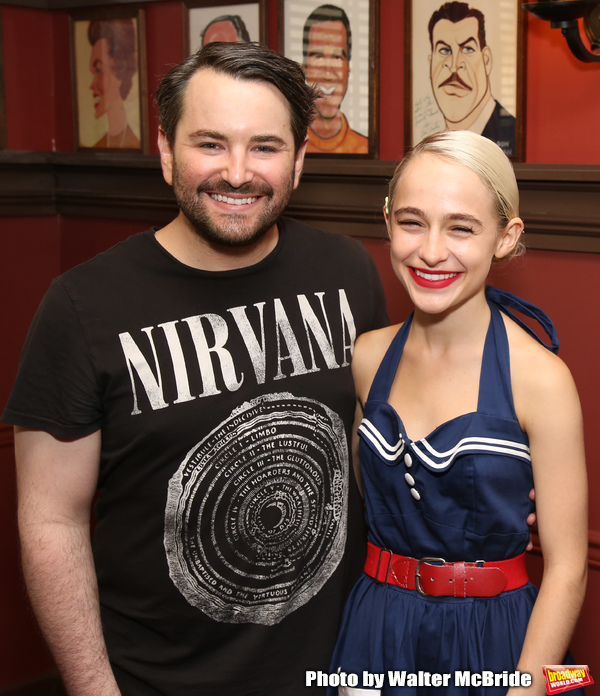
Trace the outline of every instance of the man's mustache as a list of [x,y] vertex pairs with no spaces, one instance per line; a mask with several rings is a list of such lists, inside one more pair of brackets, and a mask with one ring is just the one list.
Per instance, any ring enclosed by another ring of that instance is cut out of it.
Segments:
[[471,91],[471,87],[465,83],[457,72],[453,72],[450,76],[439,85],[439,88],[449,85],[455,85],[457,84],[464,89]]

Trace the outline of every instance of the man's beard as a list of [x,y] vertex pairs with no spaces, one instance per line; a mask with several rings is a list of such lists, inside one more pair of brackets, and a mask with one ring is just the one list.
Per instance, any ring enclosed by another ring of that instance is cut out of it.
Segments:
[[[265,183],[248,183],[236,188],[219,177],[202,182],[194,191],[182,184],[178,168],[173,162],[173,187],[178,206],[190,223],[198,236],[214,245],[223,247],[241,247],[250,246],[262,239],[278,220],[288,203],[293,191],[294,176],[292,171],[287,179],[282,183],[283,189],[277,197],[272,187]],[[253,223],[249,223],[245,213],[209,213],[202,201],[209,193],[216,194],[248,197],[261,196],[266,204],[261,215]]]

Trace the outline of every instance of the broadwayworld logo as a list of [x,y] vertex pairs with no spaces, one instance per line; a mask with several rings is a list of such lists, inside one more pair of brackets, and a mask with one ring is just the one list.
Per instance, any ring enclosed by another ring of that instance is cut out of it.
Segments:
[[552,665],[543,666],[543,672],[546,679],[546,689],[548,695],[560,693],[573,689],[593,684],[594,682],[591,676],[587,665],[562,666]]

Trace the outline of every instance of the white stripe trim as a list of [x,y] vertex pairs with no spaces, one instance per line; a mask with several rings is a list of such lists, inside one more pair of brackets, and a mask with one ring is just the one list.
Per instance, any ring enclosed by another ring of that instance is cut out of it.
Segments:
[[[521,451],[513,447],[508,446],[504,447],[488,445],[483,444],[481,441],[479,443],[467,444],[454,449],[452,456],[444,461],[437,463],[420,450],[416,442],[412,445],[414,450],[422,461],[428,464],[433,468],[438,469],[442,469],[446,468],[451,464],[458,454],[467,451],[478,451],[491,452],[510,455],[524,460],[530,462],[531,458],[528,452]],[[420,441],[424,444],[428,444],[424,441]],[[518,443],[509,443],[513,445]]]
[[452,449],[442,452],[435,450],[425,438],[418,442],[422,443],[431,454],[439,458],[451,455],[459,449],[462,448],[465,443],[482,443],[524,450],[528,455],[530,451],[527,445],[513,441],[502,439],[482,437],[465,437],[457,443]]
[[382,458],[393,463],[400,457],[404,450],[404,443],[401,437],[397,444],[393,446],[388,443],[370,421],[363,419],[357,431],[371,442]]

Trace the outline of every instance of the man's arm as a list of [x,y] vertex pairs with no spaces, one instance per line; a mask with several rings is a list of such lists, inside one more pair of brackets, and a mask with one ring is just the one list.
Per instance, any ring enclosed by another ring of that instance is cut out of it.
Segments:
[[101,435],[99,431],[75,440],[60,440],[46,432],[16,427],[15,432],[15,446],[17,463],[18,513],[24,574],[33,608],[70,696],[121,696],[108,659],[101,626],[97,582],[91,548],[90,529],[90,514],[98,477]]

